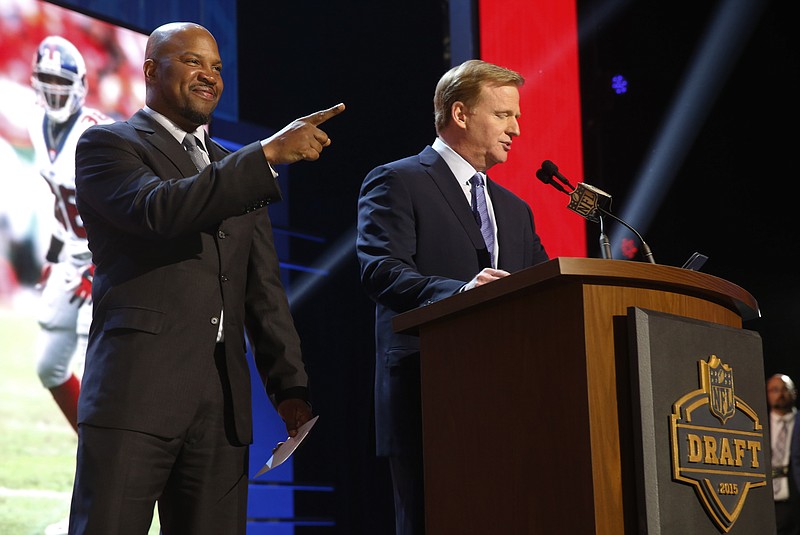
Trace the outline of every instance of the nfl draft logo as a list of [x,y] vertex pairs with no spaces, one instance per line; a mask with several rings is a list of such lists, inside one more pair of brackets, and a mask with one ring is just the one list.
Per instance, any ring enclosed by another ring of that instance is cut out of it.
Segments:
[[732,528],[744,507],[750,489],[766,486],[766,464],[764,454],[764,429],[755,411],[735,394],[733,369],[712,354],[707,361],[699,361],[699,389],[687,393],[674,403],[670,421],[673,480],[693,486],[703,508],[720,531],[726,533]]

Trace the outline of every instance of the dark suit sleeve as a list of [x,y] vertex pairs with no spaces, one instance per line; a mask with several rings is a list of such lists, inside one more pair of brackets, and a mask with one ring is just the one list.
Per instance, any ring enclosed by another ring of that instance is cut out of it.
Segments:
[[257,222],[249,260],[245,306],[245,322],[256,366],[272,400],[275,405],[287,397],[307,398],[306,388],[308,380],[301,353],[301,344],[294,325],[286,295],[280,278],[279,261],[275,250],[271,224],[265,213]]
[[199,174],[190,174],[176,164],[186,158],[182,148],[173,138],[164,142],[164,136],[142,140],[134,129],[123,124],[92,127],[83,134],[76,148],[76,183],[79,211],[97,214],[98,218],[113,225],[122,232],[144,238],[168,239],[204,229],[226,218],[243,214],[280,199],[280,190],[271,175],[259,143],[255,143],[209,166]]
[[800,488],[800,412],[798,412],[796,416],[790,445],[790,463],[791,475],[793,478],[796,485]]
[[[362,186],[358,204],[358,220],[357,253],[361,268],[361,279],[366,292],[372,299],[397,312],[402,312],[455,294],[467,281],[439,276],[425,275],[419,271],[415,258],[417,254],[417,231],[414,206],[411,192],[397,171],[386,165],[375,169],[367,175]],[[442,233],[446,233],[447,229],[441,228]]]

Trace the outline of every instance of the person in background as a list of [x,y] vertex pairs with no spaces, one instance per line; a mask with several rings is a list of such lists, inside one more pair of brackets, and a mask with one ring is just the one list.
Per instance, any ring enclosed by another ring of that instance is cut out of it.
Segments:
[[[40,381],[49,391],[71,427],[77,432],[77,416],[82,372],[92,312],[91,288],[94,268],[83,225],[75,204],[75,151],[78,140],[85,130],[94,125],[112,123],[112,119],[101,112],[85,105],[88,89],[86,64],[82,55],[72,42],[58,35],[49,35],[39,43],[33,58],[31,82],[39,106],[29,125],[29,134],[34,152],[34,165],[53,193],[53,230],[37,287],[41,292],[37,317],[40,327],[36,345],[38,355],[36,369]],[[67,519],[48,525],[45,535],[64,535],[67,531]]]
[[94,268],[83,225],[75,204],[75,151],[78,140],[85,130],[94,125],[112,123],[112,119],[99,111],[85,106],[87,91],[86,66],[82,55],[72,43],[60,36],[53,35],[42,39],[35,53],[31,81],[41,112],[30,123],[29,133],[35,153],[35,165],[53,193],[55,224],[38,286],[41,290],[38,319],[41,329],[37,343],[39,354],[37,370],[40,381],[50,392],[71,426],[77,431],[77,407],[80,388],[80,376],[92,314],[91,287]]
[[343,103],[296,120],[273,135],[230,153],[212,140],[204,129],[223,92],[222,61],[215,38],[202,26],[189,22],[174,22],[156,28],[148,38],[143,66],[147,105],[128,120],[87,129],[76,150],[77,206],[83,218],[96,267],[93,287],[94,309],[79,406],[79,441],[69,529],[70,535],[146,535],[156,504],[163,535],[244,535],[246,531],[249,445],[253,437],[250,370],[245,356],[248,340],[259,375],[290,436],[312,418],[307,373],[280,274],[267,205],[282,199],[273,166],[317,159],[332,140],[318,126],[345,110]]
[[770,425],[773,494],[775,505],[776,522],[778,535],[800,535],[800,465],[800,427],[797,423],[798,413],[796,406],[797,392],[794,382],[788,375],[776,374],[768,378],[766,386]]
[[377,455],[389,457],[394,496],[397,535],[420,535],[425,530],[423,473],[419,338],[393,332],[391,321],[395,315],[490,282],[549,259],[535,228],[533,213],[526,202],[488,177],[486,173],[494,166],[505,162],[520,131],[520,88],[524,77],[513,71],[481,60],[469,60],[445,73],[438,83],[433,97],[437,138],[418,154],[373,168],[363,181],[358,202],[358,229],[356,246],[363,288],[376,304],[375,334],[376,346],[375,388]]

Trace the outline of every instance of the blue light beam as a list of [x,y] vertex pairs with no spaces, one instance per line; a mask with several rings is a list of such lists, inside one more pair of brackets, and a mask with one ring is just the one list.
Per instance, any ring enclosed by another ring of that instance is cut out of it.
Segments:
[[320,286],[328,280],[328,276],[334,273],[347,259],[349,255],[354,262],[356,257],[355,246],[357,233],[356,228],[352,228],[341,235],[337,240],[320,258],[315,264],[308,269],[308,273],[299,278],[296,283],[293,283],[288,297],[292,308],[298,307]]
[[[712,107],[713,103],[737,61],[767,2],[760,0],[727,0],[720,5],[702,44],[700,50],[696,55],[672,104],[665,123],[658,134],[649,156],[638,172],[635,185],[621,218],[645,235],[667,191]],[[612,234],[612,241],[618,251],[626,230],[618,227]]]

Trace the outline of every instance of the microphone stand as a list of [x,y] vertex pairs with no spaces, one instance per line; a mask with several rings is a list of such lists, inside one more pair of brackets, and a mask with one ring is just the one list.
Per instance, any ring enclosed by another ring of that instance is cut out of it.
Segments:
[[[536,177],[544,183],[548,184],[569,196],[571,200],[567,208],[577,213],[586,219],[595,222],[600,221],[600,238],[601,254],[603,259],[612,259],[610,242],[604,231],[602,214],[610,217],[623,225],[636,235],[641,242],[643,255],[649,263],[656,264],[651,250],[639,232],[630,225],[601,206],[603,200],[609,207],[611,202],[611,196],[605,192],[585,183],[579,183],[577,187],[573,187],[565,177],[558,172],[558,167],[549,160],[542,162],[542,167],[536,171]],[[574,190],[569,192],[560,184],[553,179],[554,174],[562,182]]]
[[599,216],[600,232],[599,241],[601,249],[601,255],[603,259],[612,259],[612,253],[610,241],[604,230],[604,223],[602,215]]
[[[606,215],[612,218],[626,227],[636,235],[642,244],[643,256],[652,264],[656,264],[652,253],[649,247],[639,232],[623,220],[609,212],[598,206],[597,210]],[[602,234],[602,226],[601,229],[601,245],[604,234]],[[601,226],[602,224],[602,216],[601,219]]]

